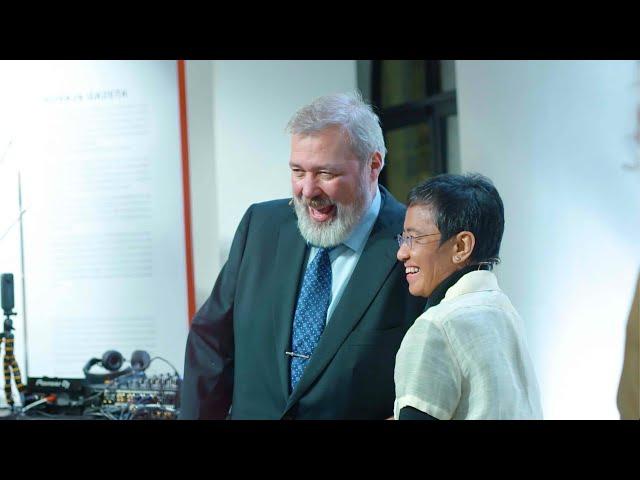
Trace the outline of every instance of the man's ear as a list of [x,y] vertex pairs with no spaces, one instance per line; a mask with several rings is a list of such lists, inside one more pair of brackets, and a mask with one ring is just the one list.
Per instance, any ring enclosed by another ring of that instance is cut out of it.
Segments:
[[375,151],[371,157],[368,166],[370,170],[370,180],[377,180],[384,165],[380,152]]
[[455,265],[464,266],[469,263],[469,260],[475,246],[475,236],[470,231],[461,231],[454,238],[452,261]]

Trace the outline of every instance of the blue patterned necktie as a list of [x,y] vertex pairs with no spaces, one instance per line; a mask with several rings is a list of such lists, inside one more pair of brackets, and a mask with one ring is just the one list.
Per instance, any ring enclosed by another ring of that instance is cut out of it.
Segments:
[[298,299],[293,323],[292,340],[292,355],[290,369],[290,381],[291,391],[295,388],[303,373],[324,329],[331,297],[332,278],[331,265],[329,254],[330,249],[320,248],[306,270]]

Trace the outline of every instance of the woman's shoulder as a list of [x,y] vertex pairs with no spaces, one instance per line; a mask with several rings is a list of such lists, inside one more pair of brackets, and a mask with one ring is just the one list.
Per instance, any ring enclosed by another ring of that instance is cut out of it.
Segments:
[[508,298],[501,290],[486,290],[467,293],[443,302],[423,314],[427,320],[447,329],[466,328],[487,328],[492,322],[503,322],[505,318],[512,319],[519,316]]

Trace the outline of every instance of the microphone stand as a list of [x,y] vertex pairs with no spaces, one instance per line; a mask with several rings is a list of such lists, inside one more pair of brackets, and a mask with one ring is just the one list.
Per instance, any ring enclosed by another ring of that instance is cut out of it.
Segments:
[[[22,382],[21,373],[17,362],[14,355],[14,336],[12,332],[14,329],[11,317],[18,314],[13,311],[13,300],[9,307],[2,305],[5,317],[4,324],[4,330],[0,334],[0,348],[4,344],[3,372],[5,384],[5,393],[6,401],[13,411],[14,405],[11,383],[12,375],[20,396],[21,402],[23,408],[25,403],[24,394],[26,387]],[[23,242],[22,217],[26,210],[22,205],[22,197],[20,171],[19,166],[17,169],[18,193],[18,202],[19,214],[17,219],[20,229],[20,256],[22,275],[22,285],[24,293],[24,259]],[[2,166],[14,142],[13,137],[9,142],[0,160],[0,166]],[[5,232],[1,232],[0,241],[5,237],[17,222],[13,222]],[[23,306],[25,305],[24,294],[23,295]],[[24,323],[26,338],[26,322],[25,325]]]
[[12,392],[11,378],[12,376],[18,391],[22,397],[26,388],[22,381],[19,367],[14,355],[14,336],[12,332],[13,328],[11,316],[17,313],[5,310],[4,330],[0,335],[0,343],[4,343],[4,354],[3,367],[5,386],[5,393],[7,404],[13,409],[14,402]]

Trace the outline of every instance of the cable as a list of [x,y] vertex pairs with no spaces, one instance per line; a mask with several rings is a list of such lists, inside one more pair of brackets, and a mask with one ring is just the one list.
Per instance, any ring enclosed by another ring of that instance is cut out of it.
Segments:
[[154,360],[158,359],[163,361],[169,365],[174,371],[179,380],[180,378],[180,376],[176,368],[170,362],[163,358],[158,356],[156,356],[151,359],[149,363],[150,365]]
[[103,417],[109,419],[109,417],[104,414],[100,412],[85,412],[85,415],[95,417]]
[[109,412],[101,408],[100,411],[101,413],[109,419],[112,420],[117,420],[117,418]]
[[26,412],[27,411],[36,406],[46,403],[55,401],[56,397],[55,395],[48,395],[48,396],[34,402],[30,404],[22,409],[22,413]]
[[51,418],[60,418],[60,415],[51,414],[43,411],[37,410],[35,410],[31,413],[46,417]]
[[101,391],[97,393],[84,399],[81,404],[85,404],[90,401],[103,395],[103,393],[105,392]]
[[47,398],[43,398],[30,404],[22,409],[22,411],[23,413],[27,411],[36,406],[40,405],[44,403],[47,403]]
[[131,413],[129,420],[133,420],[140,416],[154,412],[166,412],[170,414],[175,415],[175,410],[167,407],[160,404],[149,404],[151,405],[146,405],[136,408],[134,412]]

